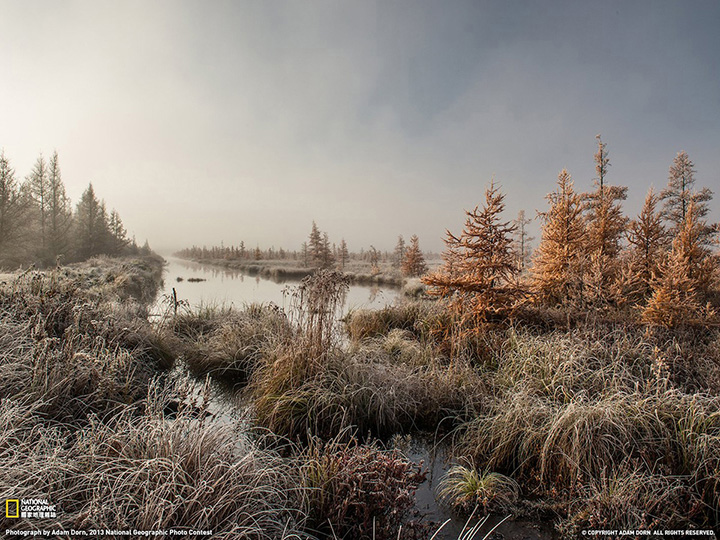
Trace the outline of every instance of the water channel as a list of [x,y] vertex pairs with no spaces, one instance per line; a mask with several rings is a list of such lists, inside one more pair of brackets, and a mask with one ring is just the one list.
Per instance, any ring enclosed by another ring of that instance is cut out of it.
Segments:
[[[255,276],[244,275],[240,270],[204,264],[166,256],[163,288],[158,297],[155,312],[162,312],[162,307],[175,290],[178,301],[186,301],[190,308],[211,305],[231,305],[240,309],[251,303],[273,303],[284,309],[288,309],[290,300],[287,289],[299,285],[298,281],[279,282]],[[455,515],[437,500],[435,493],[438,483],[453,464],[445,455],[444,445],[434,445],[430,440],[416,437],[410,441],[405,453],[415,463],[422,462],[428,473],[427,481],[422,484],[416,493],[416,511],[424,520],[434,523],[436,529],[447,520],[449,521],[436,536],[436,540],[482,539],[498,524],[489,538],[502,538],[506,540],[547,540],[553,536],[549,525],[511,520],[500,523],[505,516],[491,516],[482,528],[472,537],[463,536],[467,521]],[[342,312],[358,308],[378,309],[394,302],[401,294],[399,288],[352,285],[349,289]],[[244,414],[242,403],[225,386],[213,385],[211,410],[220,421],[229,421],[232,417]],[[476,518],[470,525],[478,522]]]

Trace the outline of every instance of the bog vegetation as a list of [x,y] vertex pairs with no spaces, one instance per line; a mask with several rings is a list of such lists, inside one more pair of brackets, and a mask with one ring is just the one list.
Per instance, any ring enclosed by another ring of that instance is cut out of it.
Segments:
[[[627,189],[608,183],[609,159],[606,145],[598,138],[596,181],[589,193],[579,192],[564,169],[540,216],[542,235],[532,256],[525,214],[512,221],[503,216],[505,197],[493,181],[481,203],[467,214],[462,232],[448,232],[441,266],[427,272],[417,240],[399,239],[389,264],[399,272],[421,274],[428,294],[378,310],[358,310],[338,319],[351,261],[344,240],[336,250],[314,223],[305,250],[284,254],[312,272],[295,288],[287,312],[272,305],[190,307],[172,302],[159,322],[149,323],[145,293],[157,277],[158,262],[97,260],[44,273],[27,272],[0,287],[0,393],[0,495],[21,492],[60,502],[65,527],[146,528],[189,527],[211,529],[218,538],[429,538],[437,528],[412,513],[414,493],[427,471],[406,459],[397,435],[431,436],[446,445],[455,462],[436,490],[439,501],[463,517],[493,512],[551,522],[562,536],[575,537],[581,529],[712,529],[720,524],[720,352],[717,226],[707,221],[711,192],[695,186],[695,167],[683,151],[673,160],[666,189],[649,193],[640,214],[632,219],[621,212]],[[258,248],[250,255],[243,246],[188,250],[184,255],[237,261],[270,256]],[[244,403],[227,418],[212,406],[217,383]],[[363,253],[371,265],[382,264],[382,254],[373,248]]]

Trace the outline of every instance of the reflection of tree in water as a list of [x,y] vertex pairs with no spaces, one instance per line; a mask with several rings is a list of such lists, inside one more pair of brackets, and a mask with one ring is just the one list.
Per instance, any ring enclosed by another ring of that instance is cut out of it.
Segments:
[[378,286],[371,286],[369,289],[369,295],[368,302],[372,304],[373,303],[378,299],[378,297],[383,298],[384,298],[384,295],[382,289]]

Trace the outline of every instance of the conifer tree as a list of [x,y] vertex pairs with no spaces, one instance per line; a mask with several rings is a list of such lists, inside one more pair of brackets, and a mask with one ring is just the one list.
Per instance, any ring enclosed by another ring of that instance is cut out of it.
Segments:
[[47,262],[54,262],[59,255],[68,255],[71,245],[72,212],[70,201],[66,194],[60,171],[57,152],[54,152],[48,166],[48,189],[49,193],[48,220]]
[[113,255],[121,255],[129,245],[129,241],[127,237],[127,232],[123,225],[119,215],[114,208],[111,212],[108,224],[109,225],[110,239],[110,246],[109,253]]
[[322,265],[323,255],[323,240],[322,235],[315,222],[313,221],[308,243],[308,257],[312,266],[316,267]]
[[[694,164],[685,151],[680,151],[674,159],[669,171],[668,183],[666,187],[660,194],[660,198],[663,202],[663,216],[670,224],[670,233],[676,235],[683,226],[689,204],[694,203],[698,219],[704,218],[709,210],[707,202],[712,199],[712,192],[706,187],[697,192],[694,187],[695,181],[695,173]],[[702,228],[701,235],[703,242],[708,243],[717,230],[717,226],[705,223]]]
[[50,211],[50,189],[48,177],[48,168],[45,160],[41,154],[38,158],[30,174],[27,178],[27,185],[30,196],[33,201],[37,219],[38,233],[39,239],[36,250],[41,259],[48,257],[46,252],[48,243],[48,219]]
[[406,249],[405,242],[402,235],[399,235],[397,243],[394,250],[393,257],[393,262],[392,266],[397,269],[401,268],[404,258]]
[[594,181],[596,188],[594,192],[584,195],[585,207],[588,213],[586,230],[587,234],[585,249],[587,271],[585,275],[585,288],[588,299],[604,302],[611,299],[611,287],[618,278],[620,268],[618,262],[621,241],[627,228],[627,219],[623,215],[620,201],[625,200],[627,195],[627,187],[607,185],[606,178],[610,164],[606,145],[598,134],[598,152],[594,155],[596,172],[598,176]]
[[329,268],[334,264],[334,259],[328,234],[325,232],[322,236],[322,240],[320,258],[322,268]]
[[22,193],[14,175],[14,171],[3,152],[0,152],[0,266],[15,266],[23,261],[22,247],[27,231],[26,225],[28,208],[28,200]]
[[670,327],[685,323],[702,322],[710,313],[702,306],[709,292],[713,266],[709,250],[703,244],[704,223],[700,218],[700,214],[694,202],[690,201],[685,210],[685,219],[682,227],[673,242],[671,253],[666,258],[653,284],[652,295],[643,313],[643,319],[648,323]]
[[524,272],[529,263],[532,250],[530,244],[535,238],[527,233],[527,225],[533,220],[526,218],[525,210],[520,210],[516,219],[513,223],[515,227],[514,235],[515,239],[514,249],[516,253],[517,261],[517,266],[520,273]]
[[89,184],[77,205],[75,216],[75,247],[76,257],[81,260],[106,252],[107,242],[110,235],[108,227],[107,216],[104,204],[97,199],[92,184]]
[[349,259],[349,254],[346,242],[345,242],[344,237],[341,241],[339,251],[339,257],[341,265],[341,269],[344,270],[345,265]]
[[492,182],[485,194],[485,202],[482,209],[476,208],[472,211],[466,211],[467,216],[464,229],[458,237],[447,231],[446,250],[443,255],[444,265],[437,271],[423,278],[423,282],[431,286],[429,293],[451,298],[451,307],[467,321],[483,322],[489,314],[498,314],[507,312],[513,308],[523,295],[517,283],[519,269],[516,252],[513,248],[513,235],[517,228],[509,222],[503,222],[504,196]]
[[568,303],[583,300],[583,269],[586,237],[585,225],[582,216],[584,207],[581,198],[574,190],[571,177],[567,170],[563,169],[558,176],[558,189],[546,197],[550,205],[550,210],[539,215],[543,223],[541,241],[534,254],[532,272],[533,288],[539,301],[547,304]]
[[402,266],[402,271],[405,276],[415,277],[420,276],[426,272],[427,268],[423,254],[419,246],[419,239],[417,235],[413,235],[410,240],[410,245],[406,250]]
[[633,297],[645,298],[649,292],[653,276],[659,275],[659,268],[668,244],[668,236],[663,224],[662,216],[657,210],[659,198],[651,188],[646,197],[642,210],[636,219],[630,222],[627,234],[627,239],[630,245],[628,267],[628,277],[630,292]]

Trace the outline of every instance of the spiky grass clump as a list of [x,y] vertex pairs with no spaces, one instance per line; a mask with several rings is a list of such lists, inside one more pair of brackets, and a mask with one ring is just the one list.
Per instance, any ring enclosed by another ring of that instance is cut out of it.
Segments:
[[173,319],[169,329],[174,339],[176,354],[183,358],[188,368],[195,374],[201,376],[207,374],[236,383],[246,383],[261,361],[261,357],[282,346],[292,335],[292,329],[284,313],[273,304],[265,305],[251,304],[242,310],[213,306],[200,307],[197,311],[182,313]]
[[380,436],[422,429],[435,429],[445,417],[466,418],[466,411],[475,409],[474,396],[483,383],[467,364],[458,364],[451,369],[434,361],[422,366],[399,362],[384,350],[382,342],[375,342],[353,352],[337,352],[320,363],[309,362],[302,357],[297,358],[288,353],[258,370],[251,386],[258,421],[273,431],[294,439],[305,439],[308,433],[325,438],[331,438],[350,426]]
[[[303,517],[299,511],[302,496],[290,463],[255,443],[231,424],[221,425],[198,416],[191,407],[181,408],[170,420],[162,413],[179,392],[177,388],[162,390],[153,384],[148,393],[145,413],[139,416],[135,408],[126,407],[111,419],[92,418],[87,426],[78,431],[69,431],[61,425],[54,428],[40,428],[37,412],[33,407],[3,400],[0,406],[0,455],[3,459],[0,477],[0,497],[44,497],[59,505],[58,520],[32,520],[27,526],[76,528],[157,530],[173,527],[212,530],[214,538],[278,538],[297,529]],[[25,519],[13,520],[13,528],[24,527]]]
[[[687,393],[673,386],[663,365],[664,354],[656,345],[641,338],[630,338],[620,333],[607,333],[600,337],[591,331],[536,336],[531,334],[511,332],[492,369],[485,371],[482,377],[493,390],[494,397],[485,401],[483,413],[465,425],[457,453],[485,463],[494,470],[508,471],[536,494],[569,504],[578,493],[585,493],[588,485],[601,485],[609,470],[619,470],[623,464],[632,463],[639,476],[629,476],[621,498],[632,492],[637,508],[652,507],[656,492],[650,488],[658,482],[643,484],[641,478],[672,479],[673,492],[683,491],[688,496],[664,499],[663,519],[676,515],[694,516],[695,522],[712,522],[717,501],[717,452],[713,450],[720,442],[720,398],[701,393]],[[610,514],[612,506],[599,500],[593,511],[598,516]],[[609,487],[597,488],[598,493],[606,493]]]
[[694,527],[694,520],[702,520],[703,504],[697,497],[696,493],[681,478],[640,472],[629,464],[624,464],[615,470],[603,472],[599,478],[590,480],[571,503],[568,517],[559,528],[561,533],[567,537],[577,537],[581,529],[615,529],[632,530],[681,529]]
[[487,470],[479,472],[476,468],[457,465],[449,470],[438,487],[438,496],[446,501],[452,506],[468,513],[478,506],[485,513],[492,511],[507,511],[512,510],[519,497],[520,487],[513,479],[499,473]]
[[123,304],[79,289],[75,281],[54,273],[46,274],[35,273],[18,278],[12,283],[0,289],[0,339],[3,351],[0,355],[0,394],[24,403],[38,402],[39,411],[48,418],[65,422],[84,421],[90,413],[105,415],[120,406],[142,399],[150,379],[158,367],[167,367],[172,360],[146,319],[142,306],[130,302]]
[[346,328],[351,340],[356,341],[385,335],[394,329],[406,330],[422,340],[434,340],[441,329],[449,325],[449,319],[442,307],[440,302],[425,300],[404,302],[398,305],[385,307],[379,310],[357,310],[348,314],[345,319]]

